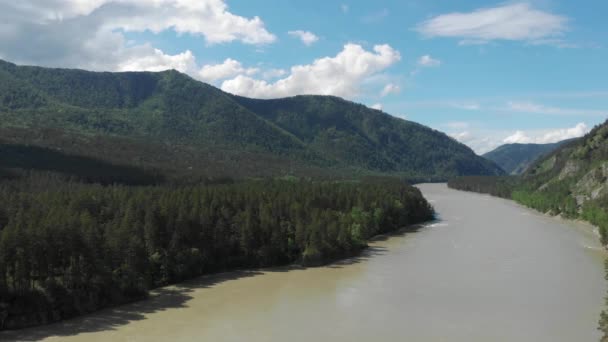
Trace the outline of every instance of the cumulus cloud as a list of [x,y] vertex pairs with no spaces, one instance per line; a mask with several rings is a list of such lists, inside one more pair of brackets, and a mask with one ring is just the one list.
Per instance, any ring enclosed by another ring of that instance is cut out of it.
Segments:
[[259,69],[255,68],[244,68],[240,62],[233,59],[228,58],[224,62],[220,64],[210,65],[206,65],[201,68],[198,72],[198,79],[208,82],[212,82],[229,78],[233,77],[240,74],[253,75],[259,72]]
[[578,123],[572,127],[566,128],[508,131],[500,129],[488,129],[479,124],[462,121],[455,121],[442,124],[439,128],[447,131],[449,136],[473,149],[478,154],[482,154],[490,151],[503,144],[518,143],[534,143],[541,144],[558,142],[563,140],[580,137],[589,132],[590,128],[584,123]]
[[135,53],[128,57],[124,60],[119,62],[116,68],[117,71],[159,71],[173,69],[183,72],[190,72],[196,68],[196,64],[195,57],[189,49],[183,53],[172,55],[165,54],[160,49],[155,49],[148,45],[137,48],[142,53]]
[[467,127],[470,125],[464,125],[462,128],[457,125],[453,129],[466,129],[464,130],[457,130],[451,133],[448,133],[449,136],[473,149],[476,153],[480,155],[492,150],[502,144],[502,141],[496,136],[497,132],[478,130],[473,127]]
[[262,76],[263,76],[264,79],[273,79],[285,76],[287,73],[287,71],[283,69],[271,69],[264,71]]
[[266,30],[264,23],[259,17],[247,18],[231,13],[224,0],[156,0],[152,1],[132,0],[25,0],[16,2],[6,2],[0,5],[0,21],[3,27],[0,34],[0,55],[7,59],[20,63],[56,66],[78,67],[96,70],[124,70],[128,68],[154,70],[165,68],[175,68],[183,71],[191,68],[194,57],[189,51],[171,55],[144,44],[132,44],[126,41],[123,33],[148,31],[157,33],[169,30],[182,34],[201,36],[207,44],[226,43],[236,41],[255,45],[273,43],[277,38]]
[[571,128],[551,130],[538,132],[526,132],[519,130],[507,137],[502,141],[505,143],[536,143],[541,144],[557,142],[568,139],[581,137],[590,131],[590,129],[586,124],[581,122]]
[[[262,20],[258,17],[246,18],[230,13],[224,0],[156,0],[152,3],[139,0],[120,0],[120,5],[115,1],[107,0],[108,4],[115,6],[122,11],[111,11],[113,15],[107,19],[105,25],[115,29],[140,32],[148,30],[157,33],[169,29],[173,30],[178,33],[196,34],[204,36],[207,42],[211,44],[230,42],[237,40],[247,44],[264,44],[274,42],[277,38],[267,31]],[[125,12],[129,15],[116,15]],[[105,7],[102,12],[106,12]]]
[[427,38],[441,37],[460,38],[462,44],[480,44],[495,40],[503,40],[537,42],[548,41],[560,42],[558,38],[567,30],[568,18],[536,9],[526,2],[521,3],[509,3],[495,7],[478,9],[472,12],[464,13],[457,12],[440,15],[423,22],[417,26],[416,30]]
[[468,146],[478,153],[482,153],[492,148],[500,142],[493,143],[491,137],[485,132],[476,124],[464,121],[452,121],[441,124],[440,128],[438,129],[446,131],[448,135],[459,142]]
[[307,31],[300,30],[296,30],[294,31],[289,31],[288,34],[293,37],[295,37],[301,40],[304,45],[309,46],[310,46],[319,40],[318,35],[317,37],[314,33]]
[[401,90],[400,86],[393,83],[388,83],[383,89],[381,93],[381,97],[383,97],[387,96],[391,94],[395,94],[400,92]]
[[309,94],[332,95],[350,98],[356,97],[359,93],[361,84],[368,78],[381,72],[402,59],[400,53],[388,45],[375,45],[372,51],[367,51],[361,45],[351,43],[344,46],[343,50],[334,57],[326,57],[318,59],[307,65],[297,65],[292,67],[288,76],[274,82],[270,82],[244,75],[239,75],[232,79],[224,81],[221,86],[222,90],[239,95],[260,98],[273,98],[284,97],[302,94]]
[[521,131],[516,131],[515,133],[509,136],[502,141],[505,143],[509,143],[507,144],[516,143],[522,143],[524,144],[533,142],[533,139],[528,136],[525,132]]
[[381,103],[377,103],[372,105],[371,104],[370,108],[382,111],[383,109],[383,105]]
[[437,59],[432,58],[430,55],[423,55],[425,56],[421,56],[418,60],[418,65],[424,67],[436,67],[441,65],[441,61]]

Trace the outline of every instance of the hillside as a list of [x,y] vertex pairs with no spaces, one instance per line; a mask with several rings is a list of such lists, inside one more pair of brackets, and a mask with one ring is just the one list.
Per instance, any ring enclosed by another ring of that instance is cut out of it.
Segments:
[[34,145],[120,164],[128,164],[161,171],[166,175],[182,174],[191,177],[203,176],[207,177],[228,176],[233,177],[294,175],[327,177],[339,175],[392,174],[414,178],[441,179],[461,175],[494,175],[503,173],[496,165],[477,156],[468,148],[442,133],[339,98],[323,96],[301,96],[285,99],[263,101],[236,97],[175,71],[116,73],[20,66],[0,60],[0,143],[16,145]]
[[518,175],[524,173],[533,162],[539,158],[551,152],[570,140],[566,140],[560,142],[548,144],[508,144],[502,145],[495,149],[481,156],[492,161],[502,168],[507,173],[513,175]]
[[[541,212],[573,219],[583,219],[598,227],[600,238],[604,245],[608,244],[608,121],[596,127],[584,137],[564,144],[551,153],[533,163],[523,175],[504,177],[461,177],[450,180],[448,184],[451,188],[484,193],[511,199]],[[608,308],[601,313],[599,328],[603,334],[602,341],[608,340]],[[608,263],[605,269],[608,275]]]
[[604,124],[596,126],[592,131],[582,138],[565,143],[556,150],[533,163],[524,174],[518,177],[465,177],[453,179],[448,183],[451,187],[464,190],[489,193],[495,195],[512,199],[542,212],[572,218],[582,218],[598,226],[603,243],[608,243],[608,120]]
[[599,226],[604,244],[608,239],[608,120],[605,123],[596,127],[588,134],[579,140],[565,144],[556,151],[534,163],[524,175],[524,187],[513,195],[522,202],[532,206],[541,206],[541,209],[547,209],[555,213],[571,217],[581,217]]

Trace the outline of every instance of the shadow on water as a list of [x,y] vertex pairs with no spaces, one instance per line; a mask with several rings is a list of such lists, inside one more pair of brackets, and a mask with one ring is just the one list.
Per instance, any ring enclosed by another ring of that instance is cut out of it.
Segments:
[[325,266],[325,267],[335,269],[344,268],[344,267],[364,262],[374,257],[386,254],[389,248],[378,246],[369,246],[358,255],[341,260],[332,263]]
[[[269,272],[285,272],[306,270],[307,267],[294,265],[253,270],[232,271],[213,275],[204,276],[178,284],[153,290],[149,298],[140,301],[102,310],[83,316],[47,325],[11,331],[0,332],[0,341],[37,341],[51,337],[67,337],[81,334],[115,330],[120,327],[134,322],[146,319],[147,315],[173,309],[186,308],[186,303],[193,298],[192,294],[195,290],[214,287],[224,282],[257,276]],[[404,228],[396,232],[376,236],[370,241],[371,245],[356,256],[345,258],[321,267],[337,269],[364,262],[377,256],[385,255],[390,250],[386,247],[377,245],[374,242],[382,242],[390,239],[415,233],[440,221],[439,219],[426,223]]]
[[404,236],[417,233],[422,229],[426,229],[441,221],[438,217],[435,220],[406,227],[394,232],[384,234],[373,237],[370,241],[371,245],[365,249],[358,255],[334,262],[325,266],[329,268],[342,268],[346,266],[361,263],[378,256],[385,255],[389,250],[387,247],[376,245],[375,242],[384,242],[394,238],[404,237]]
[[114,330],[121,326],[137,321],[145,319],[147,315],[168,310],[187,307],[186,303],[193,298],[191,294],[194,290],[213,287],[223,282],[256,276],[263,272],[255,271],[236,271],[202,277],[179,284],[153,290],[149,298],[136,302],[102,310],[94,313],[71,319],[47,325],[19,330],[0,332],[0,341],[37,341],[51,337],[66,337],[80,334]]

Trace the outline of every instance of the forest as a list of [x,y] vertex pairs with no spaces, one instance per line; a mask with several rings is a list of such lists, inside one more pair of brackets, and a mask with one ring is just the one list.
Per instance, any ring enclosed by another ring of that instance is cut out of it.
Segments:
[[356,181],[314,181],[294,179],[277,179],[232,181],[228,180],[201,182],[195,185],[164,184],[143,186],[139,185],[87,183],[72,176],[51,171],[4,170],[0,174],[0,320],[2,330],[46,323],[145,297],[150,289],[206,274],[242,268],[253,268],[293,264],[318,265],[355,254],[366,247],[366,240],[375,235],[389,232],[434,218],[433,210],[417,189],[397,179],[371,178]]
[[3,143],[33,145],[114,162],[119,161],[164,170],[167,177],[184,174],[214,177],[229,176],[234,178],[294,175],[299,177],[356,176],[363,174],[389,174],[401,177],[442,180],[459,175],[499,175],[504,173],[497,165],[477,155],[469,148],[443,133],[359,104],[335,97],[310,95],[271,100],[256,100],[235,96],[176,71],[99,73],[81,70],[20,66],[0,60],[0,139]]

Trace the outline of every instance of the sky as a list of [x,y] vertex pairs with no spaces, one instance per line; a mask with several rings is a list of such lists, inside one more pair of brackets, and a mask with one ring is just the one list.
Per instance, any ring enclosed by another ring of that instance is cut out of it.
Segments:
[[75,68],[102,71],[155,71],[175,69],[234,94],[258,98],[275,98],[305,94],[335,95],[382,110],[392,115],[423,124],[447,133],[482,154],[504,143],[547,143],[580,136],[608,118],[608,21],[608,0],[531,0],[527,1],[429,0],[306,0],[19,0],[0,0],[0,58],[19,64]]

